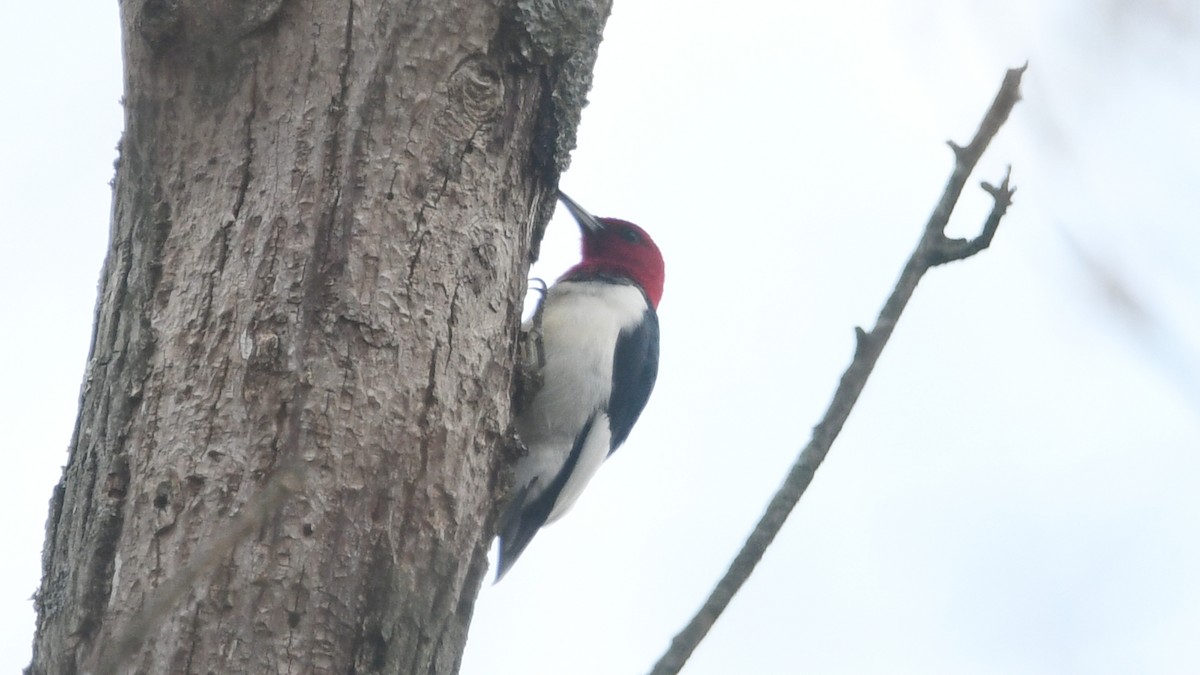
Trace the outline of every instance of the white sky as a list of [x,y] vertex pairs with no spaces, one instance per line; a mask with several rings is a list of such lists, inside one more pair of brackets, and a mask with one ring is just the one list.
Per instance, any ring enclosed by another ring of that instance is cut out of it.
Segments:
[[[1200,673],[1200,264],[1200,6],[1188,0],[1026,0],[1009,3],[951,0],[738,3],[616,1],[565,189],[593,212],[632,219],[654,234],[667,259],[662,368],[656,393],[635,432],[567,517],[541,533],[503,583],[483,590],[463,667],[465,675],[645,673],[718,578],[823,410],[853,347],[852,326],[870,325],[941,191],[952,162],[944,140],[968,141],[1008,67],[1031,61],[1022,102],[976,177],[996,181],[1011,162],[1019,192],[991,250],[967,262],[935,270],[922,284],[830,458],[755,575],[684,671],[689,674]],[[0,429],[9,470],[0,473],[7,552],[0,560],[0,671],[13,672],[27,664],[46,508],[72,429],[108,227],[111,167],[121,126],[117,3],[71,2],[16,4],[0,27],[0,80],[9,93],[0,138],[5,265],[0,266]],[[561,216],[553,222],[537,273],[551,279],[574,261],[577,234]],[[990,202],[972,187],[951,229],[960,236],[974,235]],[[1119,312],[1101,282],[1116,279],[1150,318]],[[1100,266],[1090,273],[1072,241]]]

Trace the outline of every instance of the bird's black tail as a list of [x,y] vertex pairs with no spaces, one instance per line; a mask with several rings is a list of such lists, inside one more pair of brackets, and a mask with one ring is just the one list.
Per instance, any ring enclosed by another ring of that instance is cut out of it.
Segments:
[[528,491],[527,487],[515,495],[501,518],[499,530],[499,555],[495,582],[499,582],[516,561],[548,518],[553,501],[544,499],[536,499],[527,504]]
[[582,427],[563,466],[553,480],[533,498],[529,496],[537,483],[530,483],[519,490],[513,497],[501,518],[499,530],[500,547],[496,583],[500,580],[516,561],[540,528],[545,525],[563,488],[574,470],[596,417],[594,412]]

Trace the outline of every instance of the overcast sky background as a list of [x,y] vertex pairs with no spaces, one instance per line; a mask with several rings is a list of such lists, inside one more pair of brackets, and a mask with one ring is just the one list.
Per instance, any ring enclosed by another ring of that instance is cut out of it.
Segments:
[[[741,2],[616,0],[565,189],[594,213],[633,219],[651,232],[664,252],[669,273],[660,313],[664,337],[659,385],[638,427],[569,515],[540,534],[502,584],[483,589],[463,668],[465,675],[645,673],[718,579],[817,421],[853,351],[853,326],[871,326],[952,168],[944,140],[968,141],[1008,67],[1030,61],[1022,101],[975,177],[996,182],[1011,162],[1017,198],[990,251],[932,272],[921,285],[829,459],[759,569],[685,669],[687,675],[817,673],[825,674],[1200,673],[1200,41],[1200,4],[1187,0]],[[0,475],[6,553],[0,559],[0,672],[27,665],[47,503],[66,457],[91,330],[96,284],[107,242],[112,162],[122,123],[120,45],[116,2],[65,3],[15,3],[0,26],[0,74],[7,96],[0,133],[4,265],[0,266],[0,445],[8,467]],[[562,213],[553,220],[536,274],[552,280],[576,259],[577,230]],[[991,201],[972,186],[952,222],[953,235],[976,234]]]

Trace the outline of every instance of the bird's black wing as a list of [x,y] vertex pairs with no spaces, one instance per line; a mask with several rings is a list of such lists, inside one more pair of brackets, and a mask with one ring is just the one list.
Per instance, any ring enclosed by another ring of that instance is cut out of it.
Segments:
[[608,408],[611,436],[610,455],[625,441],[645,406],[656,381],[658,367],[660,334],[657,315],[653,308],[647,308],[645,318],[633,328],[620,334],[616,345],[613,364],[612,387]]

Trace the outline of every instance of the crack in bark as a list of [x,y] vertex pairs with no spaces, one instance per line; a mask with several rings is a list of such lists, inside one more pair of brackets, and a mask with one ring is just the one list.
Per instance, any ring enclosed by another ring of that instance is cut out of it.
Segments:
[[[436,341],[430,356],[427,379],[421,411],[419,415],[419,428],[423,430],[429,430],[428,422],[433,408],[437,401],[436,393],[438,365],[441,342]],[[420,445],[421,467],[421,478],[425,475],[428,465],[428,433],[423,433]]]
[[[421,430],[418,446],[419,465],[414,485],[421,485],[428,473],[430,436],[429,420],[436,401],[437,370],[441,342],[436,340],[428,361],[426,383],[420,411],[418,415],[417,429]],[[410,518],[415,512],[413,506],[417,496],[415,490],[408,490],[401,511],[406,519]],[[406,545],[407,539],[401,536],[396,555],[396,559],[402,559],[407,549]]]
[[[412,294],[411,289],[418,264],[420,260],[424,244],[428,236],[428,231],[419,231],[413,253],[409,265],[406,281],[406,288],[410,290],[407,295],[411,298]],[[421,218],[423,214],[423,210],[418,213],[418,225],[423,224]]]
[[216,430],[216,424],[219,418],[218,413],[220,408],[221,398],[230,367],[230,361],[223,360],[214,380],[213,395],[212,401],[209,407],[209,422],[205,434],[203,451],[206,453],[211,452],[212,440]]
[[[205,275],[205,283],[202,289],[200,317],[197,328],[198,332],[206,332],[212,320],[212,307],[214,300],[214,290],[220,277],[226,266],[231,245],[232,231],[237,214],[235,213],[233,218],[222,224],[216,236],[217,242],[217,257],[215,269]],[[236,208],[241,208],[239,203]]]
[[350,86],[350,68],[353,58],[354,0],[348,0],[347,5],[348,6],[343,45],[343,59],[338,72],[339,90],[333,103],[333,111],[340,121],[344,118],[345,108]]
[[193,672],[193,657],[195,656],[199,642],[199,636],[200,620],[199,616],[200,610],[200,603],[196,603],[193,607],[192,614],[192,620],[190,628],[190,634],[191,638],[189,646],[185,654],[185,662],[183,672],[188,673]]
[[288,635],[285,645],[286,661],[289,667],[293,664],[294,658],[292,651],[296,628],[298,627],[302,618],[302,613],[300,610],[304,579],[307,568],[302,566],[300,572],[294,591],[292,609],[288,610],[287,615]]
[[[263,243],[262,262],[258,264],[253,273],[255,283],[254,290],[254,299],[257,305],[263,305],[263,300],[275,295],[274,287],[277,276],[276,270],[279,266],[280,240],[284,233],[285,226],[281,227],[276,223],[272,223],[269,227],[268,239]],[[251,322],[257,323],[257,318]]]
[[425,215],[427,210],[436,209],[441,200],[446,194],[452,177],[461,175],[461,169],[467,155],[473,150],[475,140],[480,131],[488,124],[485,120],[477,123],[468,138],[464,141],[462,149],[455,153],[450,161],[442,168],[442,183],[429,199],[423,199],[415,218],[419,226],[427,222]]
[[[244,118],[244,126],[243,161],[239,167],[240,173],[232,213],[235,220],[239,217],[242,209],[251,179],[251,169],[253,161],[255,143],[253,133],[253,126],[258,110],[258,62],[257,57],[251,67],[250,109]],[[223,269],[224,263],[223,254],[218,269]]]
[[460,282],[455,284],[454,290],[452,296],[447,323],[447,347],[445,357],[445,362],[448,367],[454,347],[454,334],[455,324],[457,320],[459,294],[462,284]]

